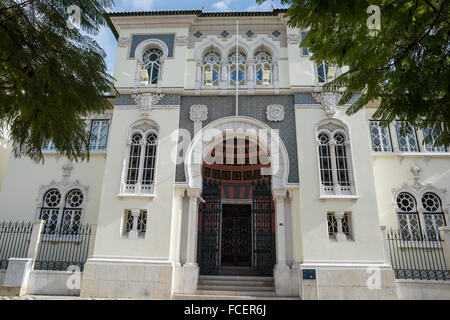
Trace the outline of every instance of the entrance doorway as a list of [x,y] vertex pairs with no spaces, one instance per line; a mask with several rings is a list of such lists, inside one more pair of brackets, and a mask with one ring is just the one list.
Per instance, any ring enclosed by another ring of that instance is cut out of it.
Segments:
[[223,204],[222,211],[222,226],[221,249],[221,266],[228,266],[251,267],[252,263],[252,238],[251,215],[251,205]]

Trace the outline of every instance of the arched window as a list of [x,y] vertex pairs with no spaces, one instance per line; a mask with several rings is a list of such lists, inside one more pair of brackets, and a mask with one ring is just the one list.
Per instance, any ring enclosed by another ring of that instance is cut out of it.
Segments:
[[160,76],[161,70],[161,59],[163,55],[163,53],[161,49],[154,47],[146,50],[143,55],[142,59],[143,65],[143,69],[146,69],[148,71],[149,83],[152,84],[157,84]]
[[51,189],[44,194],[42,206],[40,211],[40,215],[39,219],[45,221],[44,234],[55,234],[57,230],[58,224],[59,211],[60,209],[61,195],[60,191],[56,189]]
[[423,216],[425,228],[425,232],[428,239],[433,240],[439,239],[439,233],[438,228],[446,225],[445,217],[443,212],[440,198],[436,194],[429,192],[423,194],[421,201],[423,209]]
[[126,154],[128,155],[124,162],[126,164],[122,178],[121,189],[121,194],[154,194],[154,187],[157,147],[158,141],[157,130],[155,126],[144,123],[132,129],[132,133],[130,137],[130,141],[127,145],[128,150]]
[[236,86],[236,80],[240,86],[246,85],[247,81],[247,55],[242,51],[238,49],[238,57],[236,54],[236,50],[230,52],[228,56],[229,80],[229,86]]
[[405,192],[401,192],[396,198],[396,202],[398,214],[398,220],[400,231],[401,236],[403,240],[417,240],[421,239],[421,231],[420,222],[415,199],[410,193]]
[[352,173],[350,145],[348,137],[348,132],[344,124],[337,120],[327,120],[320,123],[317,128],[318,135],[317,136],[319,164],[321,183],[321,195],[355,195],[355,187]]
[[336,168],[337,174],[337,179],[340,186],[350,186],[350,181],[349,177],[347,157],[345,143],[345,138],[342,133],[338,133],[334,135],[335,147]]
[[328,63],[324,61],[316,66],[317,78],[319,83],[324,83],[328,82],[328,73],[329,67]]
[[325,188],[333,185],[331,159],[329,143],[329,137],[325,134],[320,134],[318,138],[319,142],[319,156],[320,170],[321,180],[322,184]]
[[218,86],[220,81],[220,71],[221,55],[217,52],[215,50],[211,50],[207,52],[207,53],[203,55],[202,62],[203,66],[202,77],[202,85],[205,86],[207,78],[206,75],[207,71],[212,73],[212,86]]
[[256,86],[260,86],[264,84],[264,78],[263,80],[264,72],[265,71],[269,71],[269,81],[271,85],[273,83],[272,68],[273,58],[271,54],[267,51],[262,49],[261,50],[257,50],[254,55],[254,61]]
[[66,195],[65,206],[63,210],[63,214],[61,232],[62,234],[77,235],[81,226],[82,206],[84,199],[83,192],[78,189],[73,189]]

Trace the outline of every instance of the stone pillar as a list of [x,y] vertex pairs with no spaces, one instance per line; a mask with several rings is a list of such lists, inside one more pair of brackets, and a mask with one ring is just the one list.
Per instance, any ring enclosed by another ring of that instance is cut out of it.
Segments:
[[42,232],[44,228],[45,224],[45,220],[37,220],[33,222],[32,235],[31,233],[30,241],[27,254],[27,258],[33,259],[33,264],[36,259],[38,254],[42,236]]
[[344,217],[345,213],[344,211],[337,211],[335,212],[335,216],[337,223],[337,229],[336,240],[339,242],[347,241],[347,236],[344,234],[342,226],[342,221]]
[[97,224],[92,224],[91,227],[91,232],[90,236],[88,254],[88,258],[92,257],[93,256],[95,241],[96,236]]
[[126,182],[127,178],[129,161],[129,157],[131,149],[131,143],[128,141],[126,145],[125,151],[125,155],[123,163],[123,169],[121,179],[120,193],[122,194],[126,192]]
[[279,91],[279,68],[278,61],[274,61],[273,64],[273,70],[272,74],[273,78],[273,85],[276,93],[280,92]]
[[202,83],[201,85],[202,71],[202,62],[201,60],[197,60],[196,65],[196,72],[195,87],[195,91],[196,95],[198,95],[200,94],[200,90]]
[[187,252],[186,265],[197,265],[195,253],[196,253],[196,247],[198,227],[198,199],[200,196],[200,191],[195,189],[190,189],[192,190],[188,190],[189,204],[189,213],[188,236]]
[[387,238],[387,230],[385,225],[381,225],[383,226],[380,226],[381,232],[382,241],[384,254],[385,262],[386,265],[391,265],[391,259],[388,241]]
[[252,58],[248,58],[247,61],[247,82],[248,92],[253,94],[255,86],[254,67],[254,59]]
[[135,186],[135,193],[141,193],[142,189],[143,174],[144,168],[145,155],[146,147],[147,143],[146,145],[145,137],[142,137],[142,139],[140,143],[140,158],[138,176],[138,180]]
[[129,235],[129,239],[138,239],[139,232],[138,229],[138,221],[141,211],[140,209],[135,209],[137,208],[133,209],[132,208],[131,212],[133,219],[133,223],[132,230],[130,230]]
[[276,238],[276,246],[277,250],[276,254],[277,258],[277,267],[287,267],[286,258],[286,243],[285,220],[285,206],[286,190],[274,190],[273,195],[275,202],[275,208]]
[[447,227],[440,227],[439,230],[440,237],[442,241],[442,244],[444,256],[446,262],[447,270],[450,270],[450,227],[446,226]]
[[341,193],[341,189],[338,181],[337,172],[336,162],[335,159],[336,159],[335,154],[335,149],[336,143],[333,137],[330,138],[332,139],[329,143],[330,155],[332,171],[332,177],[334,189],[334,194],[336,195],[340,195]]

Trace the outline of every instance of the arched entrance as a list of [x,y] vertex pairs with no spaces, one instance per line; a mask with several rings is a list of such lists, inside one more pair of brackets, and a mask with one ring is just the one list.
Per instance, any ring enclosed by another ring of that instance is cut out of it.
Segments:
[[[196,134],[186,154],[185,171],[188,179],[190,199],[188,250],[187,263],[197,262],[201,274],[213,274],[228,266],[249,268],[259,275],[272,275],[275,264],[284,266],[286,262],[285,254],[284,206],[282,202],[286,194],[286,184],[289,166],[286,148],[276,133],[263,123],[251,118],[241,117],[228,117],[213,122]],[[196,194],[201,202],[198,211],[194,213],[194,201]],[[197,242],[197,255],[193,257],[193,241]],[[230,162],[229,154],[233,155]]]
[[205,202],[200,205],[199,210],[197,259],[200,269],[200,274],[216,274],[232,268],[256,275],[272,275],[275,259],[275,224],[274,207],[271,190],[271,176],[262,176],[261,171],[271,167],[270,162],[262,163],[261,159],[268,160],[265,150],[261,149],[258,144],[248,139],[240,139],[236,137],[224,140],[219,148],[215,147],[206,155],[215,161],[204,161],[202,171],[203,183],[202,198]]

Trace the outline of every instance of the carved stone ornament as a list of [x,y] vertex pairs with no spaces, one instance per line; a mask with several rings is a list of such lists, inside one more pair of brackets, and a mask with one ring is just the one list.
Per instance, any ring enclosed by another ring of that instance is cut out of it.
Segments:
[[207,119],[208,113],[208,109],[206,105],[192,105],[190,109],[190,119],[195,122],[196,121],[204,121]]
[[312,94],[313,98],[323,106],[328,117],[332,117],[336,114],[337,105],[342,96],[342,94],[337,92],[312,92]]
[[285,117],[285,114],[283,105],[277,105],[273,104],[275,105],[269,105],[267,108],[267,119],[270,121],[283,121]]
[[288,43],[293,44],[300,44],[300,39],[299,34],[289,34],[288,33],[287,38]]
[[73,166],[71,162],[69,160],[65,165],[64,164],[62,168],[63,170],[63,177],[64,179],[68,179],[70,177],[72,169],[73,169]]
[[146,115],[148,116],[153,109],[159,102],[164,96],[164,94],[154,93],[139,93],[135,92],[132,96],[139,110],[141,111],[142,115]]
[[127,47],[129,45],[130,41],[130,37],[120,37],[118,40],[118,46],[121,47]]
[[177,46],[186,46],[188,43],[188,37],[184,36],[178,36],[175,38],[175,42]]

